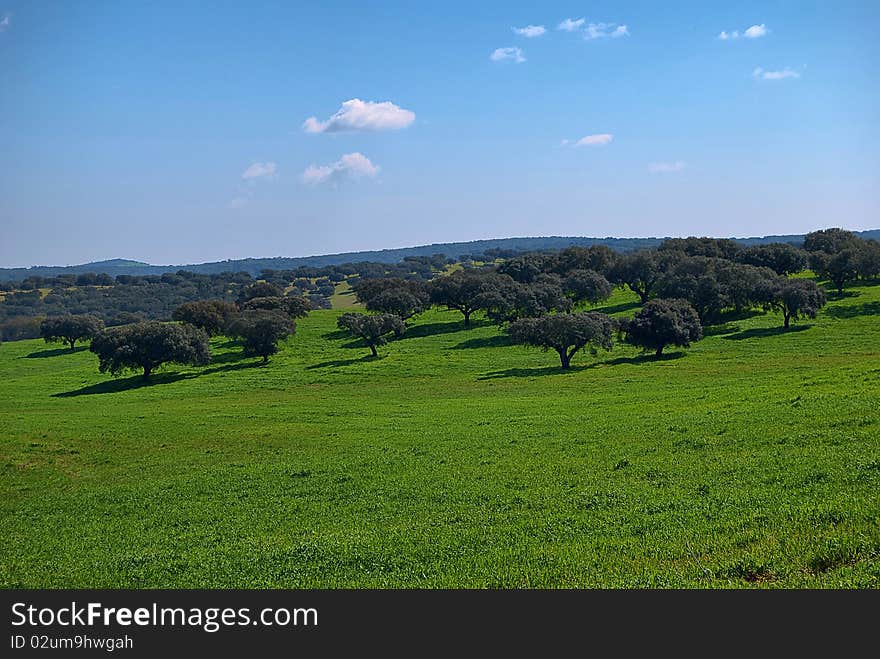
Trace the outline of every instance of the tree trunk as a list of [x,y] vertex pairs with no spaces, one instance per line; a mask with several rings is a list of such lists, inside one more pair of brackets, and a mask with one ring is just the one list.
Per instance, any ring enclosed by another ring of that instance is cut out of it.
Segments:
[[648,293],[647,291],[641,292],[643,291],[636,291],[639,296],[641,304],[644,305],[648,300]]
[[784,312],[784,329],[788,329],[790,325],[790,320],[791,316],[789,312]]
[[471,310],[466,310],[461,312],[464,314],[464,324],[466,327],[470,325],[470,318]]
[[378,353],[375,344],[371,344],[369,345],[373,357],[378,357]]
[[568,369],[570,366],[570,357],[567,353],[565,349],[560,349],[558,352],[561,362],[561,369]]
[[149,366],[143,366],[144,370],[143,377],[144,380],[148,380],[150,377],[151,372],[153,367]]
[[663,344],[656,349],[655,355],[658,358],[661,358],[664,348]]
[[68,344],[69,342],[71,352],[75,351],[75,339],[68,339]]
[[263,364],[267,364],[268,362],[268,355],[263,355],[262,358],[262,362]]

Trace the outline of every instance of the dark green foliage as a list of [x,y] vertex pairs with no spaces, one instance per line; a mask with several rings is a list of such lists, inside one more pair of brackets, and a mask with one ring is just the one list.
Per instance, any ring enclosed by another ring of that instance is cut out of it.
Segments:
[[779,275],[792,275],[802,271],[808,266],[808,254],[803,250],[786,243],[771,243],[764,245],[756,245],[744,248],[737,255],[737,260],[742,263],[755,266],[769,268]]
[[663,241],[657,249],[661,251],[678,251],[691,256],[697,256],[726,259],[730,260],[735,259],[742,246],[731,239],[722,239],[707,237],[692,237],[683,238],[670,238]]
[[508,259],[498,267],[497,272],[503,275],[507,275],[515,281],[521,283],[530,283],[536,279],[541,274],[546,272],[553,265],[554,259],[551,255],[540,253],[532,253]]
[[243,311],[232,320],[227,330],[230,336],[242,340],[245,356],[257,356],[262,358],[263,363],[267,363],[270,356],[279,352],[278,343],[296,332],[296,323],[287,314],[277,310],[257,309],[250,309]]
[[237,301],[240,306],[249,301],[255,298],[276,297],[282,297],[284,293],[281,287],[266,281],[257,281],[243,289],[240,294]]
[[211,352],[207,334],[203,331],[190,325],[172,324],[149,321],[104,330],[94,337],[91,342],[90,350],[98,356],[100,372],[117,376],[129,370],[143,370],[143,378],[148,379],[151,373],[166,363],[174,363],[192,365],[205,365],[211,360]]
[[821,277],[829,280],[837,290],[838,294],[842,294],[843,289],[848,282],[853,281],[858,277],[860,262],[860,253],[857,247],[847,247],[838,252],[831,254],[821,251],[813,252],[810,257],[810,265],[814,272]]
[[565,296],[559,276],[540,273],[531,283],[526,284],[515,281],[506,275],[490,275],[485,277],[478,302],[481,309],[485,309],[488,317],[499,325],[521,318],[542,316],[553,311],[569,311],[572,305],[571,300]]
[[808,233],[804,239],[803,248],[809,252],[823,252],[827,254],[836,254],[844,249],[853,247],[860,239],[852,232],[836,227]]
[[447,276],[440,276],[428,283],[428,287],[431,303],[460,311],[464,317],[464,325],[469,327],[471,314],[480,309],[484,309],[485,299],[480,297],[487,282],[487,276],[468,270],[459,270]]
[[399,288],[385,290],[366,302],[366,308],[371,311],[393,314],[404,320],[408,319],[420,313],[424,310],[424,302],[412,293],[405,289]]
[[514,343],[537,346],[548,350],[553,349],[559,354],[562,369],[568,369],[573,356],[587,344],[591,344],[594,350],[600,348],[611,351],[613,344],[612,334],[615,326],[614,321],[607,315],[597,312],[557,314],[546,315],[540,318],[524,318],[511,323],[507,330]]
[[172,315],[173,320],[180,321],[194,326],[206,332],[209,336],[213,336],[224,333],[231,319],[238,311],[236,305],[220,300],[205,300],[185,303],[177,307]]
[[769,286],[764,305],[765,309],[775,311],[783,314],[785,328],[789,328],[791,320],[797,320],[801,317],[816,318],[818,311],[826,304],[826,296],[824,290],[816,285],[813,280],[779,278]]
[[641,303],[647,302],[668,262],[674,261],[675,256],[666,256],[653,250],[642,250],[622,255],[618,258],[610,272],[610,280],[620,285],[625,285],[638,295]]
[[12,341],[36,338],[40,337],[40,328],[43,317],[37,316],[33,317],[21,316],[11,318],[0,323],[0,337],[5,341]]
[[653,350],[658,357],[662,355],[663,349],[668,345],[687,347],[692,343],[702,338],[702,327],[697,313],[685,299],[657,299],[649,301],[632,319],[621,321],[620,330],[625,333],[627,343],[649,350]]
[[40,325],[41,336],[48,342],[63,342],[68,344],[72,352],[77,341],[91,339],[104,329],[104,324],[102,320],[92,315],[69,315],[65,316],[46,318]]
[[609,298],[612,292],[612,286],[606,278],[594,270],[574,269],[569,271],[564,281],[563,287],[566,295],[571,298],[574,303],[587,302],[591,304],[596,304]]
[[373,314],[345,313],[337,319],[337,326],[341,329],[345,329],[355,336],[363,339],[371,351],[373,357],[378,357],[377,346],[387,344],[387,335],[394,333],[399,336],[405,332],[405,325],[402,319],[394,314]]
[[312,308],[310,301],[306,298],[295,296],[274,296],[272,297],[259,297],[251,298],[242,305],[242,309],[251,311],[256,310],[277,311],[286,315],[291,318],[304,318]]
[[417,280],[409,280],[398,278],[372,278],[358,281],[354,286],[355,295],[358,301],[364,304],[368,310],[377,312],[394,314],[405,320],[423,312],[430,303],[430,296],[424,282]]
[[592,270],[606,277],[610,276],[619,255],[606,245],[595,245],[587,247],[572,246],[560,251],[552,263],[552,272],[565,276],[576,270]]
[[730,308],[742,310],[764,302],[768,281],[774,281],[777,275],[767,268],[759,268],[722,259],[696,256],[680,258],[670,269],[663,273],[656,285],[657,294],[665,298],[687,300],[696,311],[703,325],[717,320],[723,309]]

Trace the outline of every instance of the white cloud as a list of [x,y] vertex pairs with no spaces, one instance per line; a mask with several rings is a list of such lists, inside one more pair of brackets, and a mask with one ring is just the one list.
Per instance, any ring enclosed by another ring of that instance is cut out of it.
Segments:
[[521,63],[526,61],[521,49],[517,47],[505,47],[503,48],[498,48],[490,54],[490,59],[497,62],[511,60],[517,63]]
[[589,23],[584,31],[584,38],[588,40],[603,38],[617,38],[629,36],[627,25],[620,25],[613,23]]
[[256,162],[251,165],[242,173],[241,178],[247,180],[262,178],[271,178],[275,176],[277,168],[276,163],[272,162],[264,162],[266,163]]
[[718,39],[723,40],[735,40],[740,38],[755,39],[768,35],[769,31],[765,24],[756,25],[758,24],[749,27],[741,32],[737,30],[731,32],[723,31],[718,35]]
[[378,175],[380,168],[372,163],[368,158],[359,152],[343,155],[339,160],[329,165],[310,165],[304,172],[302,176],[303,182],[310,185],[315,185],[327,182],[335,182],[347,178],[359,179],[363,177],[374,178]]
[[657,162],[649,164],[648,169],[650,173],[670,173],[683,171],[685,167],[685,163],[682,161],[676,161],[672,162]]
[[788,67],[777,71],[771,71],[765,70],[761,67],[756,67],[752,74],[754,78],[765,80],[779,80],[789,78],[799,78],[800,74]]
[[326,121],[320,121],[315,117],[308,118],[303,124],[304,131],[310,133],[322,133],[395,130],[405,128],[414,122],[416,113],[403,109],[391,102],[379,102],[365,101],[355,98],[342,103],[341,108]]
[[571,140],[567,139],[562,139],[560,142],[560,146],[565,146],[569,144]]
[[529,38],[537,37],[546,33],[546,29],[543,25],[537,26],[533,25],[529,25],[522,28],[511,28],[515,34]]
[[595,134],[593,135],[585,136],[575,142],[575,146],[601,146],[609,144],[613,141],[613,134]]
[[586,20],[583,18],[575,19],[567,18],[559,23],[556,30],[563,30],[561,31],[571,32],[579,30]]
[[759,38],[767,35],[768,31],[764,23],[759,25],[754,25],[750,27],[743,32],[743,37],[751,39]]
[[0,21],[0,32],[5,31],[10,26],[11,22],[11,17],[9,14],[5,14]]

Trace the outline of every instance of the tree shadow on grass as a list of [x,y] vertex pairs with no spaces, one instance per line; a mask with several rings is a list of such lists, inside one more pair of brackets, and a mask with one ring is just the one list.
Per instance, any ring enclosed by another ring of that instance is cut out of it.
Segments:
[[135,375],[124,378],[115,378],[67,392],[52,394],[52,397],[59,398],[75,397],[85,395],[116,393],[137,389],[144,387],[162,385],[196,377],[195,373],[160,373],[152,375],[148,380],[139,375]]
[[452,349],[473,349],[495,347],[504,347],[513,345],[508,335],[504,334],[500,334],[491,337],[477,338],[467,340],[452,346]]
[[221,372],[235,371],[262,366],[262,362],[243,362],[214,367],[210,367],[198,372],[162,372],[153,374],[148,380],[139,375],[135,375],[124,378],[116,378],[80,388],[72,391],[52,394],[54,398],[64,398],[100,394],[117,393],[147,387],[163,385]]
[[592,308],[584,309],[587,311],[598,311],[610,315],[624,312],[641,307],[642,303],[636,301],[630,302],[607,306],[599,306]]
[[685,357],[687,353],[680,351],[664,353],[659,357],[653,353],[645,353],[631,357],[620,357],[600,362],[596,362],[585,367],[587,368],[593,368],[604,365],[611,366],[626,364],[635,365],[639,365],[676,360]]
[[87,346],[78,346],[72,352],[68,347],[62,348],[48,349],[32,352],[24,356],[26,358],[46,358],[73,354],[88,350]]
[[454,322],[429,323],[407,327],[406,332],[398,339],[419,338],[458,332],[489,325],[489,321],[482,319],[477,319],[471,318],[470,325],[466,327],[462,321]]
[[570,375],[587,369],[590,366],[584,365],[573,365],[568,369],[562,369],[560,365],[537,368],[511,368],[487,373],[477,378],[478,381],[482,381],[515,377],[518,378],[528,378],[557,375]]
[[686,356],[686,352],[679,351],[662,354],[659,358],[652,354],[643,354],[632,357],[620,357],[608,360],[598,361],[585,364],[571,365],[569,369],[563,369],[559,366],[536,368],[531,369],[525,368],[514,368],[491,372],[477,378],[477,380],[488,380],[512,377],[523,377],[527,378],[551,375],[562,375],[580,372],[603,366],[612,366],[625,364],[638,365],[677,360]]
[[852,318],[860,316],[867,316],[880,315],[880,302],[870,302],[859,305],[839,307],[830,307],[824,312],[828,315],[834,318],[843,319]]
[[726,340],[745,340],[755,338],[764,338],[800,332],[804,331],[812,327],[812,324],[794,325],[787,329],[781,326],[769,328],[757,328],[741,331],[742,332],[722,337]]
[[378,358],[372,356],[370,353],[361,357],[348,359],[332,360],[310,365],[305,367],[305,370],[313,370],[323,368],[334,368],[346,366],[362,362],[374,361],[381,358],[381,354]]
[[725,324],[710,326],[705,326],[703,329],[704,336],[720,336],[740,331],[741,327],[740,325],[732,323],[723,323]]

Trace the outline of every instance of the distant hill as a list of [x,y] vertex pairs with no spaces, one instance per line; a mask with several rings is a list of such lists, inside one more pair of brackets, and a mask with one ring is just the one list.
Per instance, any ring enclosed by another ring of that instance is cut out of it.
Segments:
[[[363,261],[396,263],[409,256],[429,256],[440,253],[453,258],[482,253],[490,249],[529,251],[562,249],[571,246],[605,245],[620,252],[657,247],[665,238],[564,237],[552,236],[548,237],[522,237],[491,239],[466,242],[442,243],[412,247],[297,257],[252,258],[195,264],[177,265],[154,265],[126,259],[116,259],[71,266],[36,266],[28,268],[0,268],[0,281],[20,280],[30,276],[56,276],[61,274],[104,273],[113,276],[159,274],[184,270],[206,274],[243,271],[255,276],[265,269],[287,270],[303,266],[316,267]],[[798,245],[803,242],[804,234],[794,235],[775,235],[760,237],[733,238],[738,242],[748,245],[775,242],[785,242]],[[880,240],[880,229],[854,232],[862,238]]]

